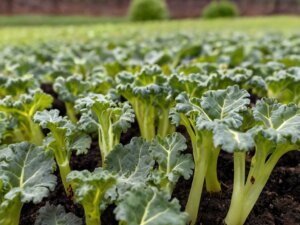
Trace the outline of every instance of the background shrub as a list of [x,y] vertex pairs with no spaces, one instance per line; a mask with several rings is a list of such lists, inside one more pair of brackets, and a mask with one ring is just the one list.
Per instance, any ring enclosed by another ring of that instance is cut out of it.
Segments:
[[237,6],[232,2],[230,2],[226,0],[223,0],[219,1],[214,1],[209,4],[203,9],[202,13],[202,17],[207,18],[214,18],[231,17],[235,17],[239,15],[239,10]]
[[168,18],[169,14],[168,10],[167,5],[164,0],[132,0],[129,9],[129,16],[130,20],[135,21],[157,20],[162,20]]

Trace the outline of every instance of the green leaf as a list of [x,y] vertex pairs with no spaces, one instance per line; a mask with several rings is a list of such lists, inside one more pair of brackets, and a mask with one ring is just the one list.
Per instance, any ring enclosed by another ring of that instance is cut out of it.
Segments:
[[58,110],[52,110],[48,111],[46,110],[41,112],[37,112],[34,117],[35,122],[39,123],[42,127],[51,130],[47,137],[44,141],[46,148],[54,153],[56,161],[59,167],[60,176],[67,194],[71,195],[69,187],[70,184],[66,182],[66,178],[68,174],[71,170],[69,161],[70,162],[72,151],[76,151],[76,155],[83,154],[87,153],[91,143],[91,138],[86,134],[82,132],[72,123],[65,117],[61,117]]
[[255,143],[252,136],[250,132],[249,133],[245,132],[245,133],[232,129],[231,129],[223,124],[219,124],[214,130],[213,141],[214,139],[214,144],[216,147],[220,147],[224,150],[231,153],[235,151],[247,151],[254,147]]
[[169,79],[169,85],[178,93],[186,92],[190,97],[201,97],[204,92],[207,91],[207,87],[209,79],[210,78],[202,76],[199,74],[190,74],[187,76],[181,73],[182,74],[173,74]]
[[[117,181],[117,185],[116,189],[118,196],[117,195],[118,200],[122,198],[127,191],[138,186],[144,186],[149,179],[149,176],[154,165],[154,161],[151,156],[149,151],[150,147],[150,143],[141,138],[133,137],[129,144],[125,145],[118,144],[109,154],[106,159],[106,170],[114,174],[118,175]],[[112,198],[115,194],[113,193],[109,193]]]
[[179,203],[176,199],[169,201],[167,196],[165,193],[156,191],[149,188],[147,189],[139,189],[128,192],[126,196],[122,202],[118,204],[118,205],[114,212],[115,212],[117,220],[119,220],[121,224],[132,225],[185,225],[189,216],[185,213],[180,212],[180,207]]
[[40,126],[45,129],[54,126],[63,126],[67,124],[68,123],[66,119],[59,115],[59,111],[55,109],[48,111],[46,110],[38,112],[34,115],[34,122],[39,123]]
[[26,142],[10,145],[1,151],[5,151],[5,155],[0,162],[0,179],[4,181],[4,186],[7,191],[4,197],[7,200],[12,200],[19,195],[22,203],[30,202],[37,203],[41,202],[43,198],[48,196],[49,192],[54,190],[56,183],[56,177],[52,173],[55,167],[55,162],[51,154],[45,153],[42,148]]
[[89,84],[85,81],[84,81],[82,77],[77,75],[78,76],[74,75],[66,78],[60,77],[58,77],[55,81],[53,85],[54,90],[58,95],[59,99],[60,99],[66,102],[70,102],[74,103],[76,99],[77,99],[82,95],[86,94],[87,93],[89,88]]
[[276,73],[272,76],[267,77],[266,80],[268,92],[268,97],[274,98],[278,99],[281,103],[283,103],[287,104],[293,102],[299,105],[300,103],[300,71],[298,67],[293,67],[286,70],[282,70]]
[[154,164],[154,162],[151,157],[149,149],[151,145],[141,137],[133,137],[129,144],[125,145],[124,146],[120,144],[115,147],[113,151],[112,150],[106,159],[107,170],[114,173],[132,178],[137,178],[141,181],[144,181],[147,177]]
[[67,181],[71,183],[74,191],[75,196],[75,200],[80,203],[83,207],[85,212],[86,224],[100,224],[100,205],[102,204],[103,198],[105,194],[116,182],[116,178],[110,172],[106,171],[101,168],[96,168],[92,173],[86,170],[80,171],[73,171],[67,176]]
[[182,154],[182,152],[186,150],[187,146],[186,145],[186,139],[179,133],[174,133],[170,135],[163,139],[159,137],[156,138],[151,145],[150,149],[151,153],[155,159],[158,163],[159,167],[159,172],[161,175],[161,182],[160,180],[162,186],[169,186],[173,187],[177,182],[180,176],[182,176],[186,179],[189,179],[193,172],[194,164],[193,159],[191,154]]
[[78,111],[80,110],[83,114],[83,115],[79,122],[79,128],[88,131],[86,132],[93,131],[97,125],[98,133],[99,145],[101,153],[103,165],[107,155],[120,141],[120,137],[122,132],[126,132],[131,125],[134,121],[134,113],[131,107],[128,103],[122,103],[113,101],[109,95],[103,96],[105,95],[90,93],[88,96],[77,100],[75,107]]
[[[64,143],[67,151],[75,150],[77,155],[86,153],[90,146],[91,142],[91,138],[87,135],[82,132],[72,123],[66,118],[68,117],[63,117],[59,116],[59,111],[55,109],[49,111],[45,110],[40,112],[37,112],[34,116],[34,121],[39,124],[42,128],[47,128],[52,132],[47,136],[53,138],[49,144],[55,145],[53,141]],[[65,150],[60,147],[62,146],[57,146],[57,148],[61,148],[59,151]]]
[[242,126],[243,118],[240,114],[241,112],[246,111],[248,103],[250,103],[249,94],[247,91],[241,89],[237,86],[231,86],[226,89],[222,90],[218,90],[208,91],[201,98],[189,98],[187,94],[185,93],[180,94],[176,99],[177,103],[176,105],[175,112],[173,111],[171,116],[173,123],[177,123],[177,125],[180,120],[180,116],[175,113],[183,113],[197,121],[196,122],[197,128],[200,130],[204,129],[213,130],[216,125],[220,123],[228,124],[226,125],[236,128]]
[[14,139],[17,141],[22,141],[26,140],[39,145],[42,144],[43,135],[40,129],[37,125],[33,123],[33,117],[36,112],[43,110],[51,106],[53,99],[50,95],[43,93],[40,89],[31,91],[33,92],[29,94],[24,94],[20,95],[16,101],[12,96],[7,96],[3,99],[0,100],[0,111],[6,113],[6,116],[12,118],[16,121],[16,125],[14,129]]
[[293,143],[300,141],[300,110],[298,106],[294,104],[290,104],[286,105],[278,103],[275,99],[263,99],[257,102],[256,106],[254,109],[254,117],[257,121],[261,123],[257,131],[261,131],[265,137],[278,143],[281,142],[286,142],[284,141],[289,140]]
[[[199,115],[200,115],[197,119],[197,128],[200,129],[207,128],[205,129],[210,129],[214,126],[215,122],[220,122],[236,128],[242,125],[243,118],[239,113],[246,110],[249,103],[250,103],[249,94],[247,91],[239,89],[239,86],[231,86],[224,90],[209,91],[204,94],[200,102],[201,108],[197,107],[195,108],[200,111]],[[198,103],[200,101],[192,98],[192,102]]]
[[51,106],[53,99],[50,95],[44,93],[40,90],[36,90],[31,94],[23,94],[16,100],[15,100],[10,96],[5,97],[4,99],[0,100],[0,110],[4,112],[11,113],[20,116],[26,114],[26,116],[31,117],[35,114],[35,112],[43,110]]
[[66,213],[64,208],[61,204],[57,206],[51,205],[47,201],[46,205],[39,209],[37,218],[34,225],[82,225],[82,219],[79,218],[72,213]]
[[1,87],[0,92],[0,97],[10,95],[15,98],[16,98],[22,94],[25,94],[30,92],[28,91],[38,88],[38,85],[36,81],[33,76],[34,75],[24,75],[21,77],[11,77],[6,80],[5,84],[3,84],[3,92]]
[[250,78],[251,80],[252,75],[252,71],[247,69],[236,67],[238,68],[230,69],[220,69],[214,73],[210,75],[209,88],[209,89],[214,90],[221,89],[225,89],[230,86],[237,85],[241,86],[248,82]]

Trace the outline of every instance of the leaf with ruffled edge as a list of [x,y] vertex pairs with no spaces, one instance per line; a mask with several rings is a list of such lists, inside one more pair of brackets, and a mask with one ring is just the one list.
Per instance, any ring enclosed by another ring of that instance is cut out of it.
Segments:
[[79,218],[72,213],[67,213],[62,205],[57,205],[59,206],[52,205],[47,202],[45,206],[44,206],[38,210],[38,215],[37,217],[34,225],[81,225],[83,224],[82,219]]
[[116,219],[120,221],[121,224],[132,225],[184,225],[187,223],[188,217],[187,213],[181,212],[179,203],[177,199],[173,199],[172,201],[169,201],[168,196],[163,192],[159,192],[153,189],[149,188],[145,189],[144,188],[140,188],[127,193],[123,201],[119,203],[116,209],[115,208]]

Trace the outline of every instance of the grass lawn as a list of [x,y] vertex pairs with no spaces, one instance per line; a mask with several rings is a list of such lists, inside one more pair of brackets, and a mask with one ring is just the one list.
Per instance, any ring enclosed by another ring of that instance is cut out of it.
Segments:
[[176,32],[192,34],[194,32],[200,33],[211,32],[216,32],[229,33],[239,31],[257,35],[269,32],[274,32],[293,33],[300,32],[300,17],[291,16],[262,17],[227,19],[204,20],[198,19],[162,21],[158,22],[136,23],[127,22],[121,19],[109,19],[93,17],[65,17],[35,16],[18,16],[16,17],[0,17],[0,45],[17,44],[28,44],[46,41],[69,41],[86,40],[90,38],[106,38],[111,39],[126,38],[142,38],[151,35],[176,33]]

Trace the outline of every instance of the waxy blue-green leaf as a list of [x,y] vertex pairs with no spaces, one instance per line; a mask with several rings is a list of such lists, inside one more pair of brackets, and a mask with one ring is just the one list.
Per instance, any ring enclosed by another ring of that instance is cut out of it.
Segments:
[[292,102],[296,104],[300,105],[300,69],[297,67],[293,67],[286,70],[282,70],[278,72],[272,76],[267,77],[266,80],[268,93],[268,97],[274,98],[278,99],[281,103],[283,103],[287,104]]
[[284,105],[279,103],[273,99],[263,99],[257,103],[254,109],[254,118],[262,124],[258,126],[258,131],[260,131],[268,138],[276,142],[284,142],[289,139],[293,143],[300,141],[300,109],[297,105],[293,104]]
[[37,203],[41,202],[44,197],[48,196],[49,192],[53,190],[56,184],[56,177],[52,173],[55,168],[55,163],[51,154],[44,152],[42,148],[26,142],[22,142],[22,143],[10,145],[7,148],[0,150],[5,152],[4,158],[0,159],[0,179],[4,181],[4,186],[7,191],[4,198],[7,200],[16,198],[14,197],[19,195],[21,203],[32,202]]
[[167,188],[168,191],[172,191],[173,188],[182,175],[185,179],[189,179],[193,172],[194,164],[193,159],[191,154],[183,154],[182,152],[186,150],[187,146],[186,144],[186,140],[182,134],[178,133],[174,133],[164,138],[157,137],[152,143],[150,149],[151,153],[156,161],[158,162],[158,171],[160,179],[159,182],[162,188]]
[[38,210],[38,215],[37,217],[34,225],[81,225],[83,224],[82,219],[79,218],[72,213],[67,213],[62,205],[57,205],[59,206],[52,205],[47,202],[45,206],[44,206]]
[[247,151],[254,147],[255,143],[253,138],[250,132],[249,133],[245,132],[241,132],[237,130],[232,129],[227,126],[223,125],[225,124],[220,124],[214,129],[214,133],[213,138],[214,144],[216,147],[220,147],[224,150],[228,152],[232,153],[235,151]]
[[[209,91],[205,93],[201,99],[201,109],[196,107],[196,110],[200,110],[200,115],[197,120],[197,125],[198,129],[204,129],[202,128],[210,129],[214,126],[214,122],[220,122],[228,125],[235,128],[241,126],[243,118],[239,113],[246,110],[247,106],[250,102],[249,96],[250,96],[248,92],[244,90],[238,88],[238,86],[231,86],[224,90]],[[193,100],[193,102],[198,102],[197,100]]]
[[116,177],[109,172],[104,170],[101,168],[96,168],[92,173],[86,170],[80,171],[73,171],[68,175],[67,180],[68,182],[72,183],[72,187],[75,195],[75,201],[79,203],[83,206],[85,212],[85,216],[86,224],[100,224],[101,219],[100,218],[101,213],[100,206],[102,205],[104,196],[108,190],[114,186],[116,182]]
[[82,76],[76,75],[78,76],[74,75],[66,78],[60,77],[56,78],[56,79],[53,85],[54,90],[58,95],[59,99],[60,99],[66,102],[73,102],[77,99],[82,95],[87,94],[87,93],[89,89],[89,84],[85,81],[83,80]]
[[125,198],[120,202],[115,210],[116,218],[121,224],[128,225],[184,225],[187,223],[188,217],[187,213],[180,212],[180,206],[178,200],[174,199],[170,201],[165,193],[149,188],[145,189],[141,188],[127,193]]
[[125,145],[118,144],[109,154],[106,159],[106,170],[110,171],[113,174],[118,174],[117,183],[117,188],[116,190],[118,195],[117,198],[121,199],[127,191],[133,188],[140,186],[145,186],[148,180],[154,165],[154,161],[151,156],[150,151],[150,143],[141,138],[134,137],[129,144]]
[[[231,86],[226,89],[222,90],[216,90],[208,91],[200,98],[192,97],[194,98],[189,98],[187,94],[185,93],[180,94],[176,99],[177,102],[175,110],[178,113],[183,113],[190,117],[193,117],[196,122],[197,128],[200,130],[204,129],[213,130],[215,125],[222,123],[235,128],[242,126],[243,118],[240,113],[246,110],[247,106],[250,102],[249,96],[250,96],[248,92],[239,88],[238,86]],[[173,112],[171,116],[174,123],[179,123],[179,117]]]

